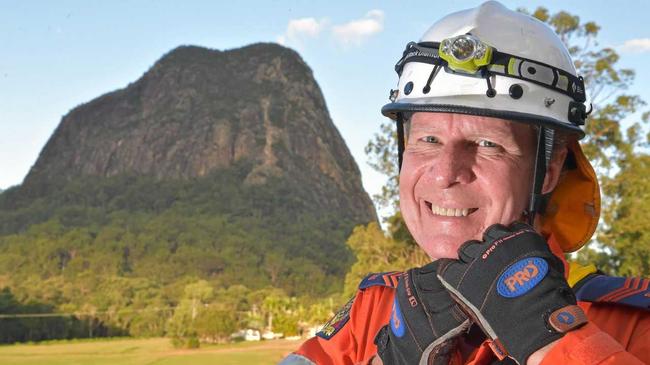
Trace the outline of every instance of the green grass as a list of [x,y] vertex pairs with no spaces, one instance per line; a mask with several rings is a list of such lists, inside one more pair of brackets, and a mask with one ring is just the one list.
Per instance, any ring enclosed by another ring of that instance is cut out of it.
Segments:
[[202,345],[200,349],[190,350],[181,350],[173,348],[169,339],[159,338],[152,339],[114,339],[103,341],[92,341],[52,342],[45,344],[23,344],[0,346],[0,364],[15,365],[150,365],[179,365],[183,364],[202,365],[240,365],[245,364],[258,365],[277,364],[285,355],[299,346],[300,341],[275,340],[271,341],[251,342],[223,345]]

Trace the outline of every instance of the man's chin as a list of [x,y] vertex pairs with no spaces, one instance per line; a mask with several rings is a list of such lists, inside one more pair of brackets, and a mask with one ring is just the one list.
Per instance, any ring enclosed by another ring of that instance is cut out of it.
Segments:
[[443,244],[435,244],[424,246],[420,246],[427,254],[432,260],[435,260],[444,258],[457,259],[458,257],[458,249],[462,243],[460,244],[449,245]]
[[433,260],[444,258],[457,259],[458,257],[458,250],[463,243],[474,238],[464,238],[452,236],[447,236],[443,237],[439,237],[428,239],[423,244],[419,241],[416,240],[421,248],[426,252],[429,257]]

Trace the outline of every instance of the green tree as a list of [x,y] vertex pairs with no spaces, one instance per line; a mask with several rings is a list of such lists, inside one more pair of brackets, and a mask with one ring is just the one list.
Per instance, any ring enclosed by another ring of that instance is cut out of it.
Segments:
[[267,324],[266,328],[274,332],[279,333],[289,336],[298,334],[299,326],[299,322],[303,316],[302,315],[304,311],[297,298],[293,297],[289,297],[280,290],[275,290],[263,299],[261,308],[267,319]]
[[391,214],[399,209],[399,176],[397,154],[397,134],[393,120],[385,120],[380,126],[380,131],[374,134],[372,139],[368,142],[365,148],[365,152],[369,159],[367,164],[376,171],[384,175],[387,179],[380,193],[373,195],[373,199],[379,209],[388,209]]
[[399,241],[385,234],[377,223],[372,222],[366,226],[357,226],[348,240],[347,244],[354,254],[356,258],[356,262],[351,267],[345,278],[344,291],[343,295],[347,298],[351,297],[356,291],[360,282],[366,275],[373,273],[408,269],[410,267],[423,265],[429,260],[425,253],[416,246],[405,241]]
[[221,308],[213,303],[199,313],[196,319],[195,327],[197,336],[204,342],[219,343],[225,342],[229,340],[231,334],[237,330],[237,320],[236,315],[232,310]]
[[184,295],[169,321],[167,331],[172,337],[181,338],[193,337],[197,335],[196,322],[197,324],[197,318],[202,310],[206,307],[210,299],[212,299],[214,292],[213,288],[206,280],[199,280],[199,281],[186,285],[184,289]]
[[[650,211],[647,207],[650,200],[650,155],[636,150],[647,147],[650,135],[642,136],[640,125],[634,125],[628,131],[626,139],[632,148],[623,151],[623,157],[618,160],[619,172],[605,184],[604,189],[610,201],[604,212],[605,225],[599,234],[598,239],[610,252],[609,259],[605,264],[605,268],[626,276],[650,276]],[[647,113],[642,120],[647,120]]]
[[304,315],[300,319],[307,325],[321,325],[327,322],[334,314],[334,310],[336,309],[334,305],[335,299],[333,296],[328,298],[322,299],[308,306]]
[[611,274],[630,275],[649,275],[650,242],[644,222],[649,216],[645,207],[649,201],[647,178],[647,156],[643,150],[648,139],[643,136],[647,119],[647,113],[638,121],[625,130],[620,124],[623,120],[634,115],[646,103],[637,95],[626,93],[636,77],[634,70],[618,67],[620,57],[614,49],[609,47],[599,48],[597,38],[600,28],[595,22],[581,22],[579,17],[562,11],[551,16],[545,8],[538,8],[532,15],[552,26],[568,47],[574,59],[579,74],[583,76],[594,108],[585,126],[586,138],[582,141],[583,149],[595,168],[601,184],[603,196],[602,219],[595,237],[597,241],[578,252],[578,260],[584,263],[592,262]]
[[274,319],[276,320],[287,312],[291,310],[291,300],[282,290],[273,290],[262,300],[261,307],[263,314],[267,319],[266,329],[274,331]]

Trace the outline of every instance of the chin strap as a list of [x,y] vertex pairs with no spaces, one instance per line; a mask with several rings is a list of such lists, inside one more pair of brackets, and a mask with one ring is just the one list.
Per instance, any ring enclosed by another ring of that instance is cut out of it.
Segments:
[[405,149],[404,130],[404,121],[402,113],[397,113],[396,127],[397,129],[397,136],[398,158],[398,174],[401,170],[404,150]]
[[541,213],[544,209],[544,196],[542,193],[543,186],[548,165],[550,161],[553,144],[554,130],[541,126],[537,130],[537,143],[535,160],[535,164],[533,172],[533,188],[530,199],[528,211],[526,213],[528,219],[528,223],[533,226],[536,213]]

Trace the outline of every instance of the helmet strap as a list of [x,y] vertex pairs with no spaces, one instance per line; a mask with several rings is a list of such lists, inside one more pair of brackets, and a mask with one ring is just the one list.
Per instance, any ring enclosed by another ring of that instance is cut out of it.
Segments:
[[[552,149],[552,137],[548,138],[549,134],[546,127],[540,126],[537,131],[537,144],[533,177],[533,188],[530,199],[529,208],[527,213],[528,223],[533,226],[536,213],[542,212],[544,199],[542,192],[544,182],[548,163],[550,158],[550,152]],[[547,147],[547,141],[551,140],[551,145]]]
[[404,132],[404,120],[403,113],[397,113],[396,127],[397,131],[397,136],[398,158],[398,172],[400,172],[402,167],[403,155],[405,147]]

